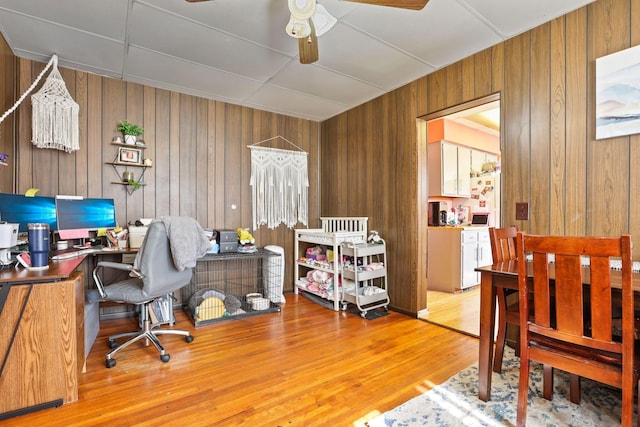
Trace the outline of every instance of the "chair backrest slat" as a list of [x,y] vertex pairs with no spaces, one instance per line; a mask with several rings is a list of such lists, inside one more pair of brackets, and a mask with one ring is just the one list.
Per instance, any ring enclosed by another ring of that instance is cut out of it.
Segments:
[[556,255],[555,261],[555,297],[558,303],[556,311],[556,328],[561,331],[578,336],[582,335],[584,330],[584,319],[583,312],[584,304],[582,288],[583,282],[581,259],[579,255]]
[[[549,265],[546,253],[534,253],[533,264],[533,297],[534,295],[533,304],[536,309],[534,313],[535,319],[535,323],[543,327],[549,328],[551,324],[552,307],[551,306],[551,293],[548,285],[549,281]],[[528,296],[528,292],[520,294],[522,299],[522,295]],[[530,307],[528,307],[526,313],[530,313]],[[527,307],[529,302],[527,301]]]
[[510,227],[498,228],[490,227],[489,231],[492,253],[492,257],[494,263],[517,259],[516,246],[517,227],[514,226]]

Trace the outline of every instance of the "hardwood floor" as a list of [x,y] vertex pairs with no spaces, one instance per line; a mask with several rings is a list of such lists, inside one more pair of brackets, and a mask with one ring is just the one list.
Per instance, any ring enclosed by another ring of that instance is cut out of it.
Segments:
[[108,350],[105,336],[134,328],[134,318],[102,321],[100,334],[88,358],[87,371],[80,379],[79,401],[4,421],[3,426],[137,425],[224,426],[242,424],[252,426],[348,426],[361,425],[378,414],[391,409],[420,394],[476,361],[478,356],[477,339],[393,312],[386,316],[370,321],[346,312],[333,312],[297,295],[289,294],[281,312],[194,328],[182,311],[177,311],[178,328],[190,328],[196,339],[188,345],[181,337],[165,336],[161,338],[171,356],[169,363],[162,363],[154,347],[131,346],[117,355],[117,366],[108,370],[104,365],[104,355]]
[[450,328],[470,335],[475,337],[479,337],[480,325],[480,287],[478,286],[461,293],[450,293],[438,291],[427,291],[427,303],[428,313],[421,316],[420,318],[429,322]]

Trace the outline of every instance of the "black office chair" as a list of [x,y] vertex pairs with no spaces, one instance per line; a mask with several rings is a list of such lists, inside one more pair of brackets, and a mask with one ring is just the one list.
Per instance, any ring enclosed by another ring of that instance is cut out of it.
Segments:
[[[189,344],[194,338],[189,331],[172,329],[162,329],[151,323],[149,307],[156,298],[166,296],[190,283],[196,258],[203,255],[211,247],[200,225],[194,219],[186,217],[166,217],[154,221],[150,224],[147,233],[133,265],[105,261],[99,262],[94,270],[93,275],[97,288],[88,292],[88,300],[93,301],[112,301],[138,305],[140,309],[140,330],[109,336],[110,352],[106,354],[106,367],[111,368],[117,363],[113,357],[117,352],[142,339],[151,341],[160,353],[161,361],[168,362],[170,357],[156,335],[168,334],[183,335]],[[102,269],[115,269],[129,272],[129,278],[104,286],[100,275]],[[116,340],[127,336],[132,337],[118,346]]]

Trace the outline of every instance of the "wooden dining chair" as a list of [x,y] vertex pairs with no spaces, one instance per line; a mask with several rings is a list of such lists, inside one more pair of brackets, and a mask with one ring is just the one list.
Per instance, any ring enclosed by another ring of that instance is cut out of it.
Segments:
[[[497,329],[496,346],[493,364],[493,371],[497,373],[501,373],[504,350],[506,339],[507,325],[511,324],[519,327],[519,309],[517,300],[508,305],[508,296],[517,293],[517,291],[501,288],[497,288],[498,327]],[[490,227],[489,232],[493,263],[515,260],[517,258],[516,245],[517,227],[513,226],[501,228]],[[516,346],[515,353],[519,356],[519,346]]]
[[[529,389],[530,362],[535,361],[570,373],[580,377],[585,377],[622,389],[622,427],[630,427],[633,419],[634,390],[638,383],[638,357],[634,352],[634,297],[632,273],[631,237],[627,234],[620,237],[576,237],[534,236],[519,232],[517,236],[519,301],[520,317],[520,374],[517,411],[517,426],[525,426]],[[619,340],[614,337],[612,329],[612,296],[614,292],[613,284],[620,288],[622,309],[622,336]],[[610,257],[622,258],[622,271],[613,271],[610,266]],[[533,262],[523,262],[527,253],[533,254]],[[554,261],[549,261],[548,254],[554,254]],[[581,256],[588,258],[588,264],[582,261]],[[533,303],[527,296],[532,293]]]

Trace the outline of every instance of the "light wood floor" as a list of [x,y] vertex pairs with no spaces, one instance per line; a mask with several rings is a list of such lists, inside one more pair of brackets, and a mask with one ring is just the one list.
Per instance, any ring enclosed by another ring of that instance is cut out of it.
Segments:
[[420,316],[420,318],[429,322],[440,325],[477,337],[479,336],[480,322],[480,287],[478,286],[461,293],[450,293],[438,291],[427,291],[427,303],[428,313]]
[[281,312],[194,328],[182,312],[176,312],[179,328],[190,328],[196,339],[189,345],[180,337],[161,337],[171,355],[169,363],[162,363],[153,347],[132,346],[117,355],[117,365],[110,369],[104,368],[104,355],[108,350],[104,336],[135,327],[133,318],[102,321],[101,333],[89,356],[87,373],[81,377],[79,401],[4,421],[2,426],[88,426],[103,425],[126,426],[226,426],[231,425],[264,426],[343,426],[364,425],[365,421],[422,393],[478,360],[478,340],[392,311],[388,316],[369,321],[352,314],[328,310],[300,296],[290,294]]

